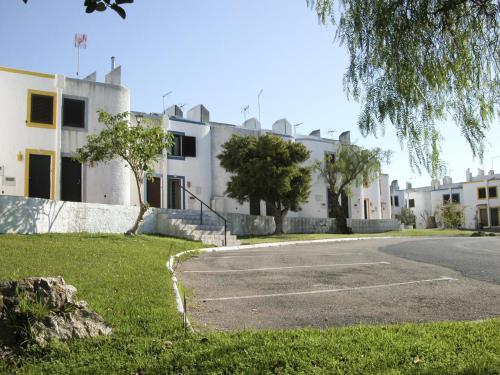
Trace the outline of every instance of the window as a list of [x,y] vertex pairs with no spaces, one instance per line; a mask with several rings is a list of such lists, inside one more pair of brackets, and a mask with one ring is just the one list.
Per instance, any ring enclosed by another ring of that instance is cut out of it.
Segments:
[[488,190],[488,194],[489,198],[497,198],[497,187],[489,187]]
[[[460,203],[460,194],[458,193],[454,193],[451,195],[451,199],[452,203]],[[446,204],[450,202],[450,194],[444,194],[443,197],[443,204]]]
[[415,199],[409,199],[409,206],[410,208],[414,208],[415,206]]
[[478,188],[478,199],[486,199],[486,188],[482,187],[484,188]]
[[27,125],[29,126],[47,128],[55,128],[56,124],[56,93],[30,90],[28,92],[28,106]]
[[196,138],[194,137],[186,136],[182,134],[174,133],[173,144],[170,149],[169,156],[175,158],[192,157],[196,157]]
[[399,207],[399,196],[394,196],[394,205],[395,207]]
[[82,100],[70,98],[63,98],[63,123],[62,125],[66,127],[85,128],[85,123],[86,105],[85,100]]

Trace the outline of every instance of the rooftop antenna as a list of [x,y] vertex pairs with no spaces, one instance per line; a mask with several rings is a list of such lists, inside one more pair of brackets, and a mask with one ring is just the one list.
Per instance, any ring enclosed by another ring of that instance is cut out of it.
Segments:
[[182,103],[184,104],[180,104],[177,106],[181,109],[182,109],[188,104],[186,103]]
[[244,121],[246,121],[247,114],[249,110],[250,106],[248,104],[247,106],[243,106],[241,109],[244,116]]
[[261,89],[257,96],[258,102],[258,117],[260,123],[261,121],[261,111],[260,98],[263,92],[263,89]]
[[163,107],[163,114],[165,114],[165,98],[169,96],[169,95],[173,93],[173,91],[170,91],[162,95]]
[[297,127],[298,127],[304,124],[304,122],[299,122],[301,123],[297,123],[293,125],[294,129],[294,133],[296,136],[297,132]]
[[331,137],[333,139],[334,132],[335,133],[338,131],[334,129],[331,129],[327,131],[327,135],[328,133]]
[[87,47],[87,40],[88,38],[86,34],[80,34],[76,33],[74,37],[74,45],[76,49],[77,47],[77,70],[76,75],[78,79],[80,67],[80,49],[86,49]]

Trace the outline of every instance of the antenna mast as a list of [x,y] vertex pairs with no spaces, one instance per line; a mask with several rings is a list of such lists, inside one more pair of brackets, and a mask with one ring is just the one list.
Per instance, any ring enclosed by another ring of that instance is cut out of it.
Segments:
[[80,64],[80,49],[86,49],[87,47],[87,38],[88,38],[86,34],[80,34],[76,33],[74,39],[74,45],[76,49],[77,47],[77,70],[76,74],[77,78],[79,76]]

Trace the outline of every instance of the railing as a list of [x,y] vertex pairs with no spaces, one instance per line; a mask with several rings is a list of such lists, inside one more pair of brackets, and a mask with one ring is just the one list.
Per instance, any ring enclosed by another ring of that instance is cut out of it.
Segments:
[[204,224],[203,223],[203,205],[207,208],[217,216],[224,221],[224,246],[228,245],[227,244],[227,220],[221,215],[214,210],[194,194],[187,189],[183,186],[181,184],[181,188],[195,199],[200,202],[200,225]]

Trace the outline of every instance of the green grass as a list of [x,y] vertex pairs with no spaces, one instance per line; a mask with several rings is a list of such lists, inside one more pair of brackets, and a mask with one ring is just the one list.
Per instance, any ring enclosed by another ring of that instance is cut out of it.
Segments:
[[193,374],[232,373],[375,374],[498,374],[500,367],[500,319],[474,323],[444,323],[373,326],[356,326],[343,328],[252,331],[225,333],[184,334],[181,319],[175,308],[170,279],[164,264],[172,253],[202,246],[198,243],[165,238],[143,236],[133,237],[102,235],[56,235],[16,236],[0,235],[0,279],[22,278],[28,276],[63,276],[67,282],[77,287],[80,298],[85,300],[113,326],[114,334],[109,337],[52,344],[44,348],[30,347],[13,361],[0,361],[0,374],[134,374],[139,367],[147,374],[180,373]]
[[448,236],[469,237],[474,232],[466,230],[444,229],[409,229],[411,230],[396,231],[392,231],[381,233],[353,234],[349,235],[325,233],[326,234],[288,234],[263,236],[245,237],[240,238],[242,244],[250,244],[267,243],[287,241],[306,241],[324,239],[349,238],[358,237],[411,237],[434,236]]

